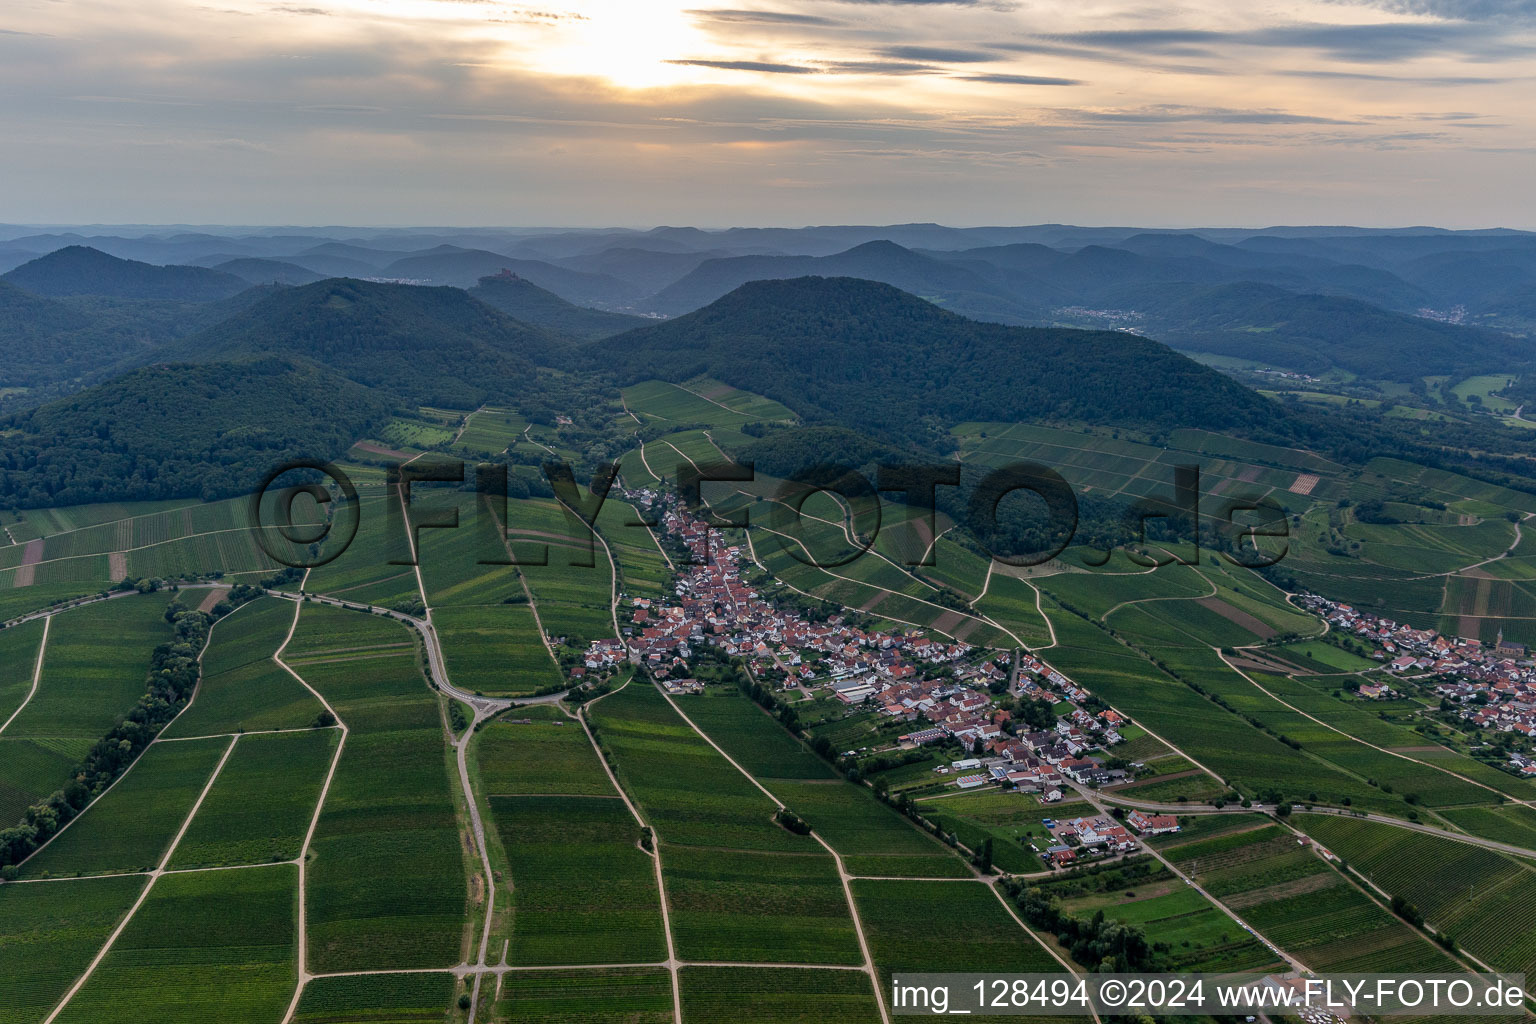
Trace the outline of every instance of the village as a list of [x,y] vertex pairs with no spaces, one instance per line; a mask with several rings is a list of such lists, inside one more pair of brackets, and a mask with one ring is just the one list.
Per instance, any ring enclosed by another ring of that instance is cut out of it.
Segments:
[[[742,575],[743,549],[690,513],[672,493],[645,489],[624,492],[624,498],[654,517],[661,534],[686,548],[691,562],[679,566],[674,602],[627,597],[630,621],[622,636],[591,642],[574,676],[609,673],[626,664],[642,665],[670,694],[699,693],[704,687],[690,665],[706,647],[746,662],[754,679],[805,698],[820,695],[913,728],[897,736],[895,749],[957,744],[971,756],[937,765],[932,771],[959,791],[990,787],[1034,797],[1042,806],[1061,802],[1073,787],[1094,788],[1133,781],[1138,764],[1108,768],[1108,749],[1121,742],[1125,719],[1040,658],[1027,652],[986,650],[949,639],[937,640],[920,629],[877,631],[862,628],[838,613],[813,622],[795,608],[768,601]],[[1057,842],[1039,854],[1051,866],[1064,866],[1085,857],[1121,855],[1139,848],[1130,831],[1119,820],[1086,817],[1047,825]],[[1175,817],[1137,814],[1129,823],[1145,834],[1179,829]],[[1048,710],[1029,724],[997,704],[1003,694]]]
[[[1502,632],[1494,643],[1443,635],[1434,630],[1418,629],[1309,593],[1298,595],[1298,605],[1323,617],[1334,630],[1364,639],[1375,646],[1370,656],[1407,685],[1419,685],[1457,710],[1460,719],[1477,727],[1529,737],[1536,736],[1536,667],[1525,646],[1503,639]],[[1361,696],[1388,700],[1396,692],[1391,684],[1362,681],[1358,689]],[[1536,776],[1536,759],[1521,753],[1510,754],[1510,767],[1523,776]]]

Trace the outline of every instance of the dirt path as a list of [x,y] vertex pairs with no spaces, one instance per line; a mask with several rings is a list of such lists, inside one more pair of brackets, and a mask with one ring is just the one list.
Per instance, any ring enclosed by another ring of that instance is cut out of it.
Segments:
[[7,719],[4,724],[0,724],[0,733],[4,733],[5,729],[19,716],[38,690],[49,633],[53,616],[50,615],[44,619],[43,635],[40,641],[30,688],[28,694],[17,708]]
[[669,972],[673,1002],[674,1024],[680,1024],[683,1018],[678,971],[682,963],[677,956],[662,865],[660,835],[644,818],[636,805],[621,785],[598,744],[586,717],[586,709],[613,693],[617,693],[632,683],[632,678],[608,694],[598,697],[579,708],[576,716],[614,788],[618,792],[635,819],[642,827],[650,829],[652,841],[651,855],[658,892],[668,959],[662,964]]
[[1298,708],[1266,688],[1231,660],[1219,647],[1212,647],[1224,664],[1265,695],[1295,713],[1331,731],[1365,747],[1443,773],[1475,787],[1485,790],[1499,798],[1509,800],[1528,807],[1532,806],[1532,802],[1508,795],[1486,784],[1439,765],[1432,764],[1393,750],[1370,743],[1330,724]]
[[[310,977],[307,966],[307,864],[316,831],[338,766],[349,735],[349,728],[326,698],[283,660],[282,656],[294,636],[303,607],[302,602],[295,602],[294,615],[284,639],[272,656],[272,660],[310,692],[335,719],[341,734],[316,803],[297,861],[298,871],[298,909],[297,970],[298,978],[293,997],[282,1019],[284,1024],[292,1020],[306,984]],[[311,573],[307,570],[300,584],[301,592]]]
[[[840,855],[816,832],[812,831],[810,835],[834,860],[854,926],[863,961],[862,968],[869,978],[874,991],[883,1024],[890,1024],[890,1014],[886,1004],[883,988],[875,968],[859,911],[851,890],[852,875],[848,872]],[[662,688],[655,688],[691,729],[781,810],[787,806],[781,801],[694,723]]]
[[51,1024],[85,985],[106,957],[147,899],[159,877],[167,872],[167,867],[207,796],[215,784],[239,740],[239,736],[232,738],[156,868],[147,873],[149,879],[135,901],[87,967],[45,1019],[42,1024]]

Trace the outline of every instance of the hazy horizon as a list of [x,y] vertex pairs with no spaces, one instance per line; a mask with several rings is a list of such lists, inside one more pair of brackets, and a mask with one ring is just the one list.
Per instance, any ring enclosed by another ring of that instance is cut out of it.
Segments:
[[20,0],[0,14],[0,128],[11,141],[0,221],[29,223],[516,224],[726,223],[775,225],[904,223],[1305,224],[1521,226],[1533,167],[1530,58],[1536,51],[1536,5],[1475,0],[1309,0],[1285,9],[1194,3],[1164,11],[1110,4],[984,0],[773,0],[749,7],[707,8],[655,0],[316,0],[231,0],[214,7],[169,0]]

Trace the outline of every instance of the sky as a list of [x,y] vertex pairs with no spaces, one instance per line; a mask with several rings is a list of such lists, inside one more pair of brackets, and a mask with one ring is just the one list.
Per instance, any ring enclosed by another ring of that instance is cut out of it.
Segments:
[[954,225],[1056,223],[1258,227],[1283,223],[1535,228],[1536,0],[1193,0],[1156,6],[1092,0],[688,0],[5,0],[0,12],[0,218],[12,223],[709,226],[935,221]]

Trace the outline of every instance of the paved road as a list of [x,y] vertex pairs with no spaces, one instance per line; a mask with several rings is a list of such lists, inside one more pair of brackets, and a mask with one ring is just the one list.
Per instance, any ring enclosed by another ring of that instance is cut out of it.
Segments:
[[[1187,874],[1172,862],[1160,851],[1148,843],[1143,842],[1141,849],[1159,862],[1175,876],[1179,878],[1290,966],[1294,970],[1300,973],[1309,972],[1307,966],[1273,942],[1248,923],[1225,903],[1212,895],[1192,876]],[[1107,814],[1103,794],[1072,782],[1073,789],[1101,813]]]
[[295,601],[308,599],[310,603],[387,615],[405,623],[414,629],[422,639],[428,658],[428,676],[440,691],[474,708],[476,721],[491,716],[514,706],[555,703],[564,698],[568,690],[527,698],[490,697],[461,689],[450,682],[435,629],[427,620],[378,606],[366,605],[327,596],[304,592],[268,591],[274,596]]
[[[1296,813],[1326,814],[1371,821],[1527,858],[1536,858],[1536,850],[1467,834],[1452,832],[1432,826],[1371,812],[1358,812],[1343,808],[1315,806],[1308,810],[1297,808]],[[1100,791],[1096,798],[1107,803],[1143,810],[1180,815],[1273,813],[1257,803],[1248,808],[1232,805],[1222,808],[1203,805],[1139,801],[1123,797],[1116,793]]]

